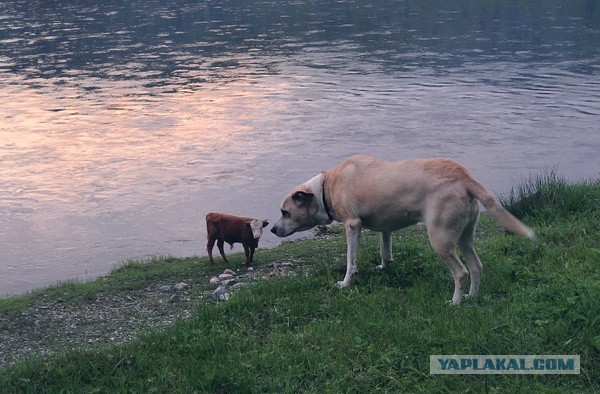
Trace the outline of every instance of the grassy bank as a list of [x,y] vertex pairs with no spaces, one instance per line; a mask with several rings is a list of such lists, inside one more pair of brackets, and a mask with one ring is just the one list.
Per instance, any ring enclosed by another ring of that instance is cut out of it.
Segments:
[[[173,305],[149,300],[168,309],[189,309],[189,316],[166,326],[141,328],[135,339],[119,344],[95,343],[78,350],[59,351],[56,347],[52,356],[30,356],[0,370],[0,386],[4,392],[372,392],[600,392],[600,183],[568,185],[554,175],[557,184],[541,193],[545,181],[533,188],[522,187],[510,202],[510,208],[535,230],[539,240],[532,242],[504,233],[484,213],[475,244],[485,269],[480,296],[455,307],[448,305],[453,287],[449,272],[429,247],[424,229],[417,226],[394,234],[394,262],[385,273],[373,268],[378,261],[378,234],[366,232],[361,242],[358,279],[352,287],[339,291],[333,284],[343,276],[345,265],[345,242],[343,235],[286,244],[271,250],[259,250],[256,255],[258,272],[274,261],[293,261],[297,268],[295,275],[254,281],[252,285],[236,290],[229,301],[217,303],[202,297],[209,289],[206,279],[225,268],[221,265],[210,266],[205,259],[165,259],[122,267],[103,279],[85,284],[70,284],[0,301],[0,315],[18,320],[24,310],[42,302],[85,308],[106,296],[134,297],[138,294],[156,294],[151,290],[160,284],[183,280],[191,283],[186,302]],[[429,374],[429,358],[433,354],[580,354],[582,371],[581,375],[553,375],[445,376]],[[6,336],[34,328],[5,325],[0,325],[0,335]],[[244,256],[236,255],[231,261],[240,264]]]

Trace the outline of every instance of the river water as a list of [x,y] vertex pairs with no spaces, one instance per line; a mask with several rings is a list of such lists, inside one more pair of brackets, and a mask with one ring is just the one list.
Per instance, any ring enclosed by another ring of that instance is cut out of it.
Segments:
[[[221,211],[275,221],[281,199],[289,189],[352,154],[364,153],[391,160],[445,156],[461,161],[489,189],[501,195],[522,178],[552,166],[571,180],[597,178],[600,170],[600,1],[376,1],[370,0],[308,1],[236,0],[172,1],[135,0],[92,3],[67,0],[20,0],[0,2],[0,295],[13,294],[71,279],[88,279],[103,275],[126,260],[163,256],[205,255],[205,213]],[[274,246],[280,242],[267,230],[260,247]]]

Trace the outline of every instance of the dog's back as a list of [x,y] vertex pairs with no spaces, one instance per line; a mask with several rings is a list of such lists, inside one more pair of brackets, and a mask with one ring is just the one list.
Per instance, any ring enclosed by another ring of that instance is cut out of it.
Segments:
[[[349,158],[337,167],[326,172],[326,181],[333,205],[343,218],[354,214],[363,220],[365,227],[375,230],[393,231],[424,219],[426,212],[433,205],[446,203],[453,199],[455,209],[460,210],[465,198],[474,198],[481,202],[491,216],[495,218],[502,227],[511,232],[534,239],[534,232],[504,209],[490,193],[472,177],[468,170],[453,160],[444,158],[419,159],[389,162],[358,154]],[[376,216],[386,215],[385,223],[379,226]],[[397,215],[396,226],[385,225],[392,221],[390,216]],[[352,212],[337,207],[352,206]]]

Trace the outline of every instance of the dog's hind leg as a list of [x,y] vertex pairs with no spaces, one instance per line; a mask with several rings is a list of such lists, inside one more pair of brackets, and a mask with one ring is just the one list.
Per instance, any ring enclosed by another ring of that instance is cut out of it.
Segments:
[[428,227],[428,233],[430,242],[435,252],[439,255],[450,270],[454,280],[455,289],[452,300],[452,304],[459,305],[462,299],[464,287],[468,278],[468,272],[456,254],[456,245],[453,239],[453,231],[437,227]]
[[360,219],[352,219],[354,220],[349,220],[344,223],[346,233],[347,247],[347,264],[346,273],[343,281],[336,282],[339,288],[344,288],[348,286],[352,283],[354,275],[358,272],[357,268],[358,250],[362,225]]
[[381,265],[376,267],[380,269],[385,269],[392,260],[391,242],[392,242],[392,232],[382,232],[381,235],[380,245]]
[[468,267],[471,281],[470,282],[470,289],[468,295],[469,297],[473,297],[478,294],[481,278],[483,271],[483,266],[474,248],[473,242],[475,229],[478,218],[478,212],[476,212],[469,223],[467,225],[458,241],[458,246],[462,253]]

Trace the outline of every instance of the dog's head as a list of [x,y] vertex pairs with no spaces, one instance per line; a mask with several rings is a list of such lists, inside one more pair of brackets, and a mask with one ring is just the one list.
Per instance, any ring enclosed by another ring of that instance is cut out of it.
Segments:
[[307,182],[296,187],[286,196],[280,206],[281,211],[281,215],[270,231],[279,237],[286,237],[296,232],[310,229],[320,224],[327,224],[331,223],[331,219],[324,209],[322,199],[323,175],[319,174]]

